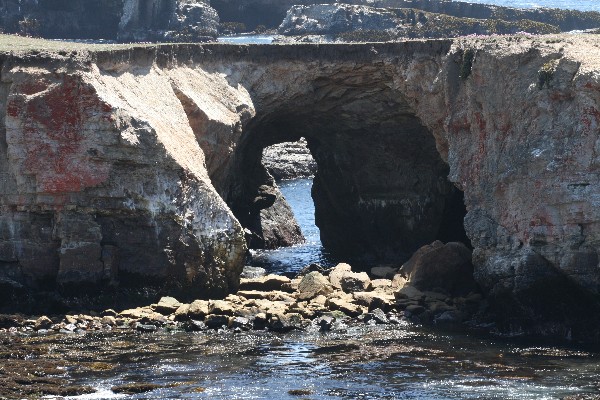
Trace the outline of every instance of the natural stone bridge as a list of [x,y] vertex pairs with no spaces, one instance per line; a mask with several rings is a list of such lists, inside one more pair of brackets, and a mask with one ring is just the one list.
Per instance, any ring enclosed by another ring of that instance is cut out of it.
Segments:
[[558,37],[416,41],[390,44],[262,46],[186,45],[50,54],[34,52],[2,55],[0,153],[2,213],[0,219],[0,277],[5,284],[79,291],[86,287],[157,285],[172,293],[206,296],[222,295],[236,289],[249,242],[254,247],[293,243],[297,228],[288,221],[289,211],[260,161],[263,147],[305,136],[319,167],[312,193],[324,244],[339,253],[402,263],[415,249],[436,239],[465,241],[463,225],[474,249],[476,276],[503,321],[532,322],[552,331],[554,321],[584,321],[581,314],[597,307],[600,284],[600,134],[600,80],[598,60],[586,56],[597,50],[592,38],[562,36]]

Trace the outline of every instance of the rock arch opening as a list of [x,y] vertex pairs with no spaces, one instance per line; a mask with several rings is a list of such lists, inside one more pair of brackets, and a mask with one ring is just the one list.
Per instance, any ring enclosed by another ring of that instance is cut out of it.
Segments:
[[305,138],[318,167],[312,191],[317,225],[320,229],[322,244],[337,258],[364,262],[401,262],[408,259],[418,248],[435,240],[468,242],[462,223],[466,212],[461,192],[448,181],[448,166],[439,155],[433,135],[421,122],[400,93],[391,89],[382,81],[356,82],[355,77],[336,77],[316,82],[312,94],[296,97],[269,110],[258,110],[257,115],[247,125],[234,157],[234,182],[227,197],[229,205],[246,230],[250,248],[269,248],[294,244],[300,229],[292,221],[291,211],[262,162],[263,149],[278,143],[294,141]]

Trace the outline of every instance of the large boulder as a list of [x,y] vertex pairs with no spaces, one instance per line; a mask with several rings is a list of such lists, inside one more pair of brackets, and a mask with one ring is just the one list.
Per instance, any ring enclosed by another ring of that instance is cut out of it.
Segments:
[[471,259],[471,251],[462,243],[453,242],[445,244],[437,241],[429,245],[423,246],[400,268],[400,273],[406,276],[410,285],[422,291],[431,290],[441,290],[453,294],[465,294],[477,288],[473,276],[473,265]]

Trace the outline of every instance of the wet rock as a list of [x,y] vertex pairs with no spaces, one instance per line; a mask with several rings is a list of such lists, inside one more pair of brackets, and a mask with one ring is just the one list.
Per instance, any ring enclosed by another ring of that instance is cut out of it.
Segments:
[[365,315],[364,322],[368,324],[371,320],[372,321],[376,324],[388,324],[389,320],[382,309],[377,308],[366,314]]
[[398,269],[388,266],[379,266],[371,269],[370,274],[376,278],[388,279],[392,279],[397,273]]
[[329,271],[325,268],[318,264],[313,263],[305,267],[299,272],[297,273],[296,277],[302,277],[306,275],[311,272],[318,272],[324,275],[327,275]]
[[330,331],[332,328],[336,320],[334,316],[328,315],[323,315],[314,320],[314,324],[318,326],[320,331],[323,332]]
[[417,251],[400,269],[400,273],[407,277],[409,284],[421,290],[433,290],[441,288],[443,290],[453,294],[469,293],[477,287],[473,277],[474,270],[471,260],[471,252],[463,243],[450,243],[444,244],[440,241],[436,241],[430,245],[424,246]]
[[242,279],[240,283],[240,290],[247,290],[266,291],[281,290],[283,285],[292,283],[290,279],[286,277],[277,275],[267,275],[267,276],[250,279]]
[[183,323],[182,326],[183,329],[188,332],[198,332],[205,331],[210,328],[202,321],[194,320],[193,319]]
[[341,282],[342,277],[347,273],[352,272],[352,268],[349,264],[341,263],[329,271],[329,280],[332,286],[337,289],[342,289]]
[[164,315],[168,315],[173,313],[182,305],[179,301],[172,297],[162,297],[156,306],[154,310]]
[[347,272],[343,274],[340,280],[340,285],[343,291],[347,293],[362,292],[367,291],[371,289],[371,281],[366,272],[359,273]]
[[317,296],[322,295],[326,295],[334,291],[328,279],[318,272],[311,272],[304,276],[299,284],[297,293],[296,297],[300,300],[309,300]]
[[226,315],[216,315],[212,314],[207,316],[204,322],[209,329],[219,329],[223,327],[227,327],[229,325],[229,321],[230,317]]
[[292,330],[300,330],[304,329],[305,325],[304,319],[300,314],[296,313],[288,313],[286,314],[275,314],[270,317],[268,323],[268,328],[273,331],[278,332],[288,332]]
[[138,332],[143,332],[147,333],[154,332],[158,330],[158,328],[156,325],[150,324],[146,324],[138,322],[138,323],[135,324],[135,330],[140,331]]
[[131,395],[143,393],[148,392],[162,388],[163,386],[157,384],[145,383],[131,383],[112,387],[111,389],[114,393],[119,394],[127,394]]
[[240,276],[243,279],[254,279],[262,277],[266,275],[267,275],[266,269],[259,267],[248,266],[244,266],[244,267]]
[[248,318],[239,316],[232,318],[229,322],[229,328],[234,329],[240,329],[245,331],[249,330],[253,328],[253,321]]
[[433,322],[438,325],[453,325],[460,324],[463,320],[463,315],[455,310],[448,310],[439,315],[434,318]]
[[264,313],[258,313],[255,317],[253,321],[253,329],[258,330],[262,330],[266,329],[269,321],[266,314]]

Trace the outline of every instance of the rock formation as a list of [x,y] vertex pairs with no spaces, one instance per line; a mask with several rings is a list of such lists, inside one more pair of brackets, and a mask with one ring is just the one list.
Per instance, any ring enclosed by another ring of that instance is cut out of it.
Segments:
[[[573,10],[547,9],[540,8],[530,9],[522,9],[483,4],[478,4],[460,1],[434,0],[346,0],[342,3],[363,6],[368,6],[382,8],[408,8],[455,17],[465,18],[502,20],[512,22],[527,20],[552,25],[563,31],[588,29],[600,27],[600,12],[584,12]],[[222,21],[237,21],[246,24],[249,29],[253,29],[258,25],[264,25],[270,28],[277,28],[285,17],[288,10],[294,6],[309,6],[317,4],[334,4],[339,2],[327,0],[211,0],[211,4],[218,12]]]
[[245,252],[242,226],[260,236],[253,222],[277,200],[277,192],[261,161],[264,147],[305,137],[319,167],[312,192],[324,244],[335,251],[405,261],[416,249],[446,233],[448,242],[463,229],[456,217],[462,190],[467,211],[464,226],[473,246],[474,276],[487,295],[501,328],[588,340],[599,340],[600,138],[600,81],[595,39],[589,36],[556,36],[418,41],[384,44],[263,46],[181,45],[58,54],[40,53],[3,53],[1,80],[2,184],[1,277],[23,285],[97,286],[101,281],[137,285],[156,280],[199,293],[222,293],[235,287]]
[[520,32],[536,34],[560,33],[559,27],[528,20],[522,20],[515,22],[511,22],[498,19],[477,19],[456,17],[443,14],[437,14],[411,9],[389,8],[379,8],[335,3],[331,5],[325,4],[306,6],[293,6],[288,12],[284,20],[278,29],[280,34],[301,36],[312,35],[328,35],[344,41],[382,41],[400,38],[443,38],[463,36],[474,34],[482,35],[499,34],[514,34]]
[[0,0],[0,28],[6,33],[16,33],[47,38],[68,39],[104,39],[128,42],[134,41],[173,42],[208,41],[216,38],[219,19],[215,10],[211,8],[207,0],[99,0],[95,1],[81,0]]
[[301,139],[300,141],[277,144],[264,149],[263,154],[262,162],[274,179],[278,180],[314,177],[317,171],[317,165],[309,150],[305,139]]

